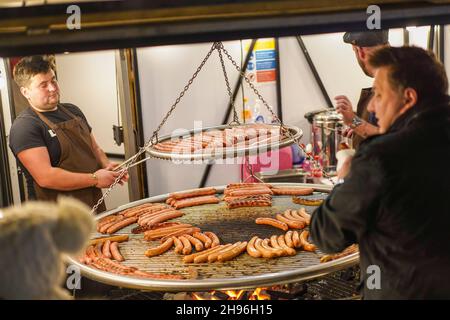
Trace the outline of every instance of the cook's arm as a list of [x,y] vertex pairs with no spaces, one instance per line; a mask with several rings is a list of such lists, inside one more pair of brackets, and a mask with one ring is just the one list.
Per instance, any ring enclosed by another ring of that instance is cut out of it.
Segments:
[[38,185],[44,188],[66,191],[81,189],[94,186],[101,188],[107,187],[113,183],[118,173],[102,169],[95,172],[96,178],[93,177],[92,173],[80,173],[72,172],[56,167],[51,166],[50,158],[46,147],[37,147],[24,150],[18,153],[18,157],[23,166],[26,168]]

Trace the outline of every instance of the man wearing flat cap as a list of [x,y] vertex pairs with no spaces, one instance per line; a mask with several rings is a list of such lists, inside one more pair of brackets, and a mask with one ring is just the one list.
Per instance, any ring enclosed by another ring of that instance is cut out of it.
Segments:
[[[353,137],[353,147],[357,148],[362,140],[370,136],[378,133],[377,121],[374,115],[366,109],[373,95],[372,88],[363,88],[357,106],[356,115],[353,110],[353,106],[347,96],[341,95],[335,97],[336,103],[336,110],[343,115],[343,122],[352,129]],[[373,53],[382,47],[389,45],[388,40],[388,30],[373,30],[375,31],[353,32],[346,32],[343,38],[344,42],[352,45],[357,60],[363,72],[369,77],[374,78],[374,70],[368,62]]]

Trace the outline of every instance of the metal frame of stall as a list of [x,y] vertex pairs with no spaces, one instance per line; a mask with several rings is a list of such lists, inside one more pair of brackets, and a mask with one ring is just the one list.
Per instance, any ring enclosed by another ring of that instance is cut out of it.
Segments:
[[[221,0],[199,0],[195,1],[179,0],[169,2],[162,0],[149,2],[130,0],[125,2],[107,1],[101,3],[89,2],[77,3],[83,15],[83,28],[79,30],[69,30],[66,25],[67,13],[67,4],[44,5],[10,8],[0,8],[0,15],[2,19],[0,26],[0,56],[4,57],[52,52],[81,51],[202,42],[251,38],[274,37],[358,30],[366,28],[367,13],[366,8],[372,3],[368,1],[347,1],[338,5],[326,0],[308,1],[269,1],[271,5],[264,5],[260,0],[245,0],[232,2]],[[420,1],[405,2],[397,0],[378,1],[383,14],[382,28],[404,27],[406,25],[436,25],[438,29],[431,28],[429,46],[434,49],[434,41],[439,58],[444,62],[444,24],[450,22],[450,1],[441,1],[437,4]],[[128,119],[125,127],[135,125],[137,134],[126,142],[128,150],[126,157],[132,154],[143,142],[138,81],[132,89],[127,82],[120,90],[121,97],[122,119]],[[118,64],[123,66],[120,75],[122,79],[130,79],[130,71],[136,75],[136,59],[135,51],[131,51],[131,60],[119,60]],[[137,190],[130,191],[130,200],[148,196],[149,192],[145,180],[145,168],[135,174],[141,182]],[[0,139],[2,163],[7,164],[4,147],[6,143],[4,128]],[[7,171],[1,175],[3,189],[8,190],[11,184],[8,180],[9,175]],[[281,92],[277,90],[278,113],[281,117]],[[206,183],[208,175],[208,168],[202,177],[202,184]],[[3,199],[2,205],[11,204],[11,198]],[[135,117],[132,121],[127,110],[133,110]],[[325,97],[326,91],[322,84],[321,90]],[[320,77],[315,75],[316,80],[320,86]],[[405,28],[405,42],[409,34]],[[304,53],[307,58],[307,52],[305,47]],[[310,68],[314,67],[311,59]],[[277,78],[281,76],[278,69]]]

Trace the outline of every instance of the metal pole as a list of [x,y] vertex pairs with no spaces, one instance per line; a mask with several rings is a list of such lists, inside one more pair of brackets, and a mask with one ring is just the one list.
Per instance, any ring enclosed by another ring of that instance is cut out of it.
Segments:
[[406,27],[404,28],[403,29],[403,36],[404,44],[405,46],[409,46],[409,41],[410,43],[409,36],[409,32]]
[[281,68],[279,54],[280,50],[279,49],[279,37],[275,38],[275,43],[276,63],[276,85],[277,105],[277,114],[280,120],[283,121],[282,106],[281,82]]
[[441,63],[445,65],[445,26],[443,25],[439,25],[439,34],[438,39],[439,43],[438,50],[439,58],[441,62]]
[[[244,74],[247,69],[248,63],[250,59],[252,53],[257,41],[257,39],[253,39],[251,43],[245,59],[244,64],[242,68],[242,70]],[[198,188],[202,188],[205,186],[209,176],[212,166],[212,164],[207,164],[200,183]],[[243,78],[240,76],[234,88],[233,95],[233,102],[236,101],[237,93],[238,95],[239,87],[241,86]],[[227,123],[232,110],[232,104],[228,102],[228,107],[226,112],[222,121],[222,125]]]
[[428,50],[435,52],[434,51],[434,44],[435,30],[435,26],[433,25],[431,25],[430,28],[428,35],[428,46],[427,44]]
[[321,79],[314,64],[304,43],[301,37],[302,36],[297,36],[296,38],[301,49],[306,59],[312,73],[316,81],[329,108],[334,108],[334,107],[331,100]]

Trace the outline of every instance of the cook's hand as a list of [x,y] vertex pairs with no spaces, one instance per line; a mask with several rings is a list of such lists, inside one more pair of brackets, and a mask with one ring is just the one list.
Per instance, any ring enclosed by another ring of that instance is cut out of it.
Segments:
[[97,183],[95,186],[98,188],[107,188],[112,184],[113,184],[116,179],[119,175],[121,173],[104,169],[100,169],[95,172],[95,174],[97,177]]
[[[105,170],[109,170],[113,171],[119,164],[115,162],[109,162],[109,163],[105,169]],[[123,176],[119,182],[120,185],[122,185],[129,180],[129,176],[127,171]],[[122,171],[120,170],[116,171],[120,173]]]
[[108,170],[110,170],[111,171],[119,165],[118,163],[114,162],[109,162],[107,166],[103,169]]
[[336,102],[336,111],[342,114],[343,118],[343,122],[347,125],[350,125],[355,115],[354,111],[353,113],[353,108],[351,103],[347,96],[341,95],[339,95],[334,98]]

